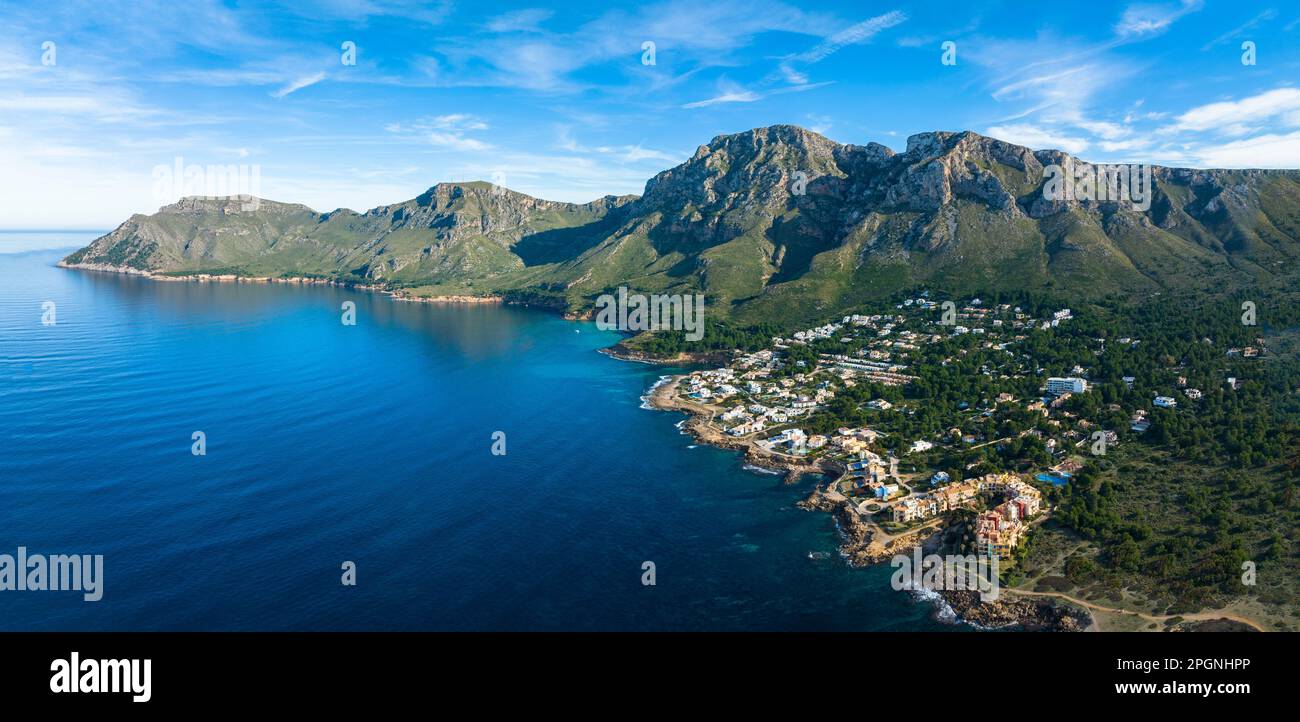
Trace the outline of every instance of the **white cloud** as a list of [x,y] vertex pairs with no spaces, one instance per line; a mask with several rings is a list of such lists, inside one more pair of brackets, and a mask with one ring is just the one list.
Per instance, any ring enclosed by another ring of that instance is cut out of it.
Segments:
[[651,160],[667,162],[679,162],[681,158],[676,158],[669,154],[657,150],[644,148],[639,145],[625,147],[622,159],[628,162],[635,162],[643,160]]
[[1073,154],[1078,154],[1086,150],[1090,144],[1085,138],[1062,135],[1052,130],[1028,124],[1014,124],[987,128],[986,134],[1005,141],[1035,149],[1058,149]]
[[802,85],[808,83],[808,75],[793,68],[789,65],[783,63],[779,69],[787,82],[793,85]]
[[469,114],[459,113],[435,116],[429,119],[430,124],[436,127],[469,130],[484,130],[488,129],[488,125],[477,117]]
[[409,136],[436,146],[459,151],[481,151],[491,149],[491,144],[468,136],[468,131],[483,131],[489,128],[488,124],[477,116],[464,113],[453,113],[427,117],[406,124],[392,123],[385,126],[386,131],[399,135]]
[[[441,39],[437,47],[438,58],[415,61],[433,67],[428,79],[440,85],[464,87],[512,87],[549,92],[574,92],[588,88],[598,81],[575,77],[581,69],[619,59],[626,61],[628,73],[636,74],[641,67],[637,62],[643,41],[654,40],[659,50],[657,71],[650,83],[663,75],[682,76],[693,67],[718,64],[726,52],[747,46],[762,33],[779,32],[816,35],[832,33],[836,24],[828,14],[807,12],[778,0],[712,0],[704,4],[690,0],[676,0],[664,3],[641,6],[632,11],[610,10],[568,32],[501,33]],[[540,22],[540,11],[521,11],[496,18],[488,24],[489,29],[524,31]]]
[[1200,167],[1238,168],[1300,168],[1300,130],[1286,134],[1268,134],[1218,145],[1197,148],[1191,152]]
[[1093,96],[1131,72],[1101,61],[1060,69],[1045,68],[1043,72],[1002,84],[993,91],[992,96],[997,101],[1021,101],[1029,104],[1027,108],[1011,116],[1007,120],[1039,115],[1041,121],[1079,125],[1090,122],[1086,119],[1088,106]]
[[495,18],[488,23],[487,27],[490,31],[498,33],[521,32],[542,32],[539,25],[553,16],[554,12],[548,9],[532,8],[507,13]]
[[323,71],[313,74],[301,77],[293,81],[272,93],[272,97],[281,98],[297,91],[323,81],[327,76],[326,72]]
[[1300,109],[1300,88],[1279,88],[1239,100],[1212,103],[1196,107],[1178,116],[1174,126],[1164,132],[1183,131],[1209,131],[1214,130],[1224,132],[1234,131],[1237,135],[1250,124],[1264,121],[1280,116],[1290,121]]
[[890,12],[862,21],[833,34],[809,50],[792,57],[788,61],[806,64],[816,64],[845,47],[869,41],[883,31],[907,21],[907,15],[901,11],[895,10]]
[[1106,121],[1080,121],[1075,125],[1107,141],[1115,141],[1126,137],[1132,133],[1132,129],[1123,125]]
[[1148,138],[1135,138],[1121,141],[1102,141],[1098,145],[1102,150],[1109,153],[1142,150],[1149,148],[1153,142]]
[[811,114],[807,114],[806,118],[808,122],[808,130],[825,136],[830,130],[832,126],[832,118],[828,116]]
[[[808,69],[846,47],[868,42],[880,33],[906,21],[908,15],[896,10],[854,24],[829,35],[810,49],[784,58],[774,70],[748,90],[729,92],[717,97],[685,105],[686,108],[701,107],[722,102],[751,102],[769,94],[787,92],[798,92],[819,87],[828,83],[810,83]],[[781,82],[787,83],[786,87],[764,93],[763,89],[776,85]]]
[[979,71],[993,99],[1008,106],[1008,113],[992,122],[1004,124],[1031,118],[1033,123],[1043,125],[1077,125],[1091,120],[1093,98],[1141,72],[1141,67],[1131,62],[1117,62],[1105,56],[1106,45],[1083,44],[1047,32],[1027,40],[984,39],[964,44],[964,58]]
[[134,103],[130,98],[105,89],[99,92],[88,92],[84,94],[64,94],[52,95],[20,93],[0,96],[0,115],[11,114],[30,114],[34,116],[52,118],[59,116],[69,116],[79,118],[92,118],[98,121],[120,121],[158,115],[156,111]]
[[1240,38],[1246,32],[1252,29],[1261,23],[1271,20],[1277,15],[1276,11],[1272,9],[1267,9],[1254,17],[1245,23],[1222,34],[1202,47],[1202,51],[1208,50],[1218,45],[1228,41]]
[[490,145],[481,141],[463,136],[455,132],[430,132],[425,137],[432,145],[464,151],[479,151],[489,149]]
[[316,2],[299,4],[289,3],[285,9],[312,20],[337,19],[355,22],[362,22],[372,17],[393,17],[429,25],[436,25],[444,22],[453,10],[452,0],[316,0]]
[[1139,3],[1128,6],[1114,28],[1115,34],[1122,38],[1154,35],[1164,32],[1176,21],[1185,15],[1200,10],[1203,4],[1200,0],[1184,0],[1178,3]]
[[[591,147],[580,144],[572,137],[570,130],[567,126],[562,126],[557,129],[558,138],[555,146],[570,153],[593,154],[614,157],[628,163],[634,163],[645,160],[653,160],[659,163],[675,164],[683,161],[682,157],[654,149],[649,149],[640,144],[632,145],[606,146],[599,146]],[[663,168],[653,168],[654,172]]]
[[745,103],[754,102],[760,100],[763,96],[757,93],[750,91],[735,89],[737,90],[725,91],[718,95],[711,98],[684,104],[682,108],[699,108],[728,103]]
[[[907,21],[907,16],[903,12],[895,10],[854,24],[830,34],[806,51],[785,57],[775,70],[747,89],[727,84],[717,96],[684,104],[682,108],[693,109],[728,103],[744,103],[755,102],[770,94],[810,90],[830,83],[810,83],[807,68],[822,61],[833,54],[846,47],[867,42],[883,31]],[[774,90],[765,90],[782,82],[787,84]]]

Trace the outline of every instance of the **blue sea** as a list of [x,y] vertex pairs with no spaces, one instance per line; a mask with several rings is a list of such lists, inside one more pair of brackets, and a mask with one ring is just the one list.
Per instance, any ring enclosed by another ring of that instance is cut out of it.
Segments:
[[[87,603],[78,592],[0,591],[1,630],[958,630],[934,617],[935,607],[889,587],[890,568],[852,569],[839,558],[832,516],[796,509],[813,480],[789,487],[776,476],[748,472],[733,452],[696,446],[676,428],[680,415],[642,409],[642,396],[666,370],[600,355],[618,336],[529,308],[401,303],[376,294],[338,288],[157,281],[56,268],[58,258],[95,237],[92,233],[0,234],[0,554],[103,554],[103,600]],[[343,302],[356,302],[356,325],[341,323]],[[344,561],[356,563],[356,585],[342,584]],[[192,454],[194,432],[206,435],[206,455]],[[655,585],[643,585],[643,562],[655,564]],[[495,432],[505,433],[505,455],[492,454]]]

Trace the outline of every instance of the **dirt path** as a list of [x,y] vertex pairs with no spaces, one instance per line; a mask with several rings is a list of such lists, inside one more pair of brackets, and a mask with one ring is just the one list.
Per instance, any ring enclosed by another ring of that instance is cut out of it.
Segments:
[[1056,592],[1040,592],[1012,589],[1008,589],[1007,592],[1020,595],[1053,597],[1066,600],[1089,610],[1093,621],[1093,625],[1100,629],[1096,617],[1091,614],[1093,610],[1111,613],[1138,617],[1153,622],[1162,623],[1170,619],[1177,618],[1193,621],[1208,621],[1220,619],[1227,619],[1245,624],[1261,632],[1267,631],[1259,623],[1247,618],[1221,611],[1201,612],[1176,615],[1151,615],[1130,610],[1107,607],[1075,598],[1065,594]]

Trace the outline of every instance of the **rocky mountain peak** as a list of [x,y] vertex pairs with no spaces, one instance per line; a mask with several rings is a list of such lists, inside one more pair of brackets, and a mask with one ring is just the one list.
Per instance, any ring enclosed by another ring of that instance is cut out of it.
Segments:
[[721,209],[742,206],[775,208],[789,198],[793,183],[805,184],[811,179],[825,175],[843,175],[838,169],[836,157],[846,147],[817,133],[792,125],[776,125],[716,137],[706,145],[700,146],[690,160],[676,167],[660,173],[649,181],[639,204],[641,208],[674,211],[707,208]]
[[187,196],[160,208],[158,213],[185,215],[219,213],[223,214],[265,209],[270,212],[286,210],[307,210],[306,206],[278,202],[247,195],[214,197],[206,196]]
[[66,260],[73,265],[167,272],[216,270],[254,275],[302,274],[407,286],[465,283],[476,290],[523,289],[562,296],[571,304],[618,284],[699,289],[761,316],[809,298],[824,304],[852,297],[883,278],[960,283],[975,287],[1069,287],[1091,292],[1144,291],[1171,283],[1194,283],[1212,267],[1239,281],[1285,268],[1299,256],[1300,229],[1292,211],[1300,201],[1300,174],[1294,171],[1151,169],[1156,185],[1148,210],[1110,202],[1044,199],[1045,166],[1071,160],[1062,150],[1037,151],[971,132],[938,131],[912,135],[900,154],[882,144],[844,145],[797,126],[779,125],[715,137],[684,162],[649,179],[643,196],[608,196],[583,204],[547,201],[481,181],[437,184],[410,200],[357,213],[343,209],[322,215],[300,205],[258,200],[256,212],[244,212],[244,199],[185,198],[152,216],[138,215]]

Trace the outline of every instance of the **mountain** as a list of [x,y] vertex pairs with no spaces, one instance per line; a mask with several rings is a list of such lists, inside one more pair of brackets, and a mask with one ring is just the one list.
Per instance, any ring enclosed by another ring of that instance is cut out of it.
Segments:
[[1116,294],[1137,296],[1167,289],[1211,289],[1286,284],[1294,280],[1300,251],[1300,171],[1151,169],[1150,206],[1106,200],[1048,200],[1042,192],[1055,167],[1081,163],[1061,151],[1030,149],[970,132],[932,132],[911,136],[902,154],[878,144],[843,145],[796,126],[781,125],[716,137],[684,163],[650,178],[642,196],[605,197],[587,204],[552,203],[485,183],[438,184],[416,199],[359,213],[346,209],[321,214],[304,206],[262,201],[251,211],[239,199],[184,199],[149,216],[137,215],[65,260],[65,265],[168,274],[195,273],[325,277],[405,289],[412,294],[509,293],[549,299],[573,310],[588,308],[596,296],[619,285],[646,292],[704,292],[714,313],[740,320],[815,319],[898,289],[924,284],[957,292],[999,288],[1044,290],[1084,298]]
[[323,214],[301,205],[239,198],[185,198],[149,216],[135,215],[112,232],[65,259],[67,265],[99,265],[159,273],[228,273],[263,276],[321,276],[398,286],[464,279],[488,278],[569,253],[571,244],[615,221],[630,198],[608,197],[583,205],[545,201],[484,183],[438,184],[415,199],[359,213],[345,209]]

